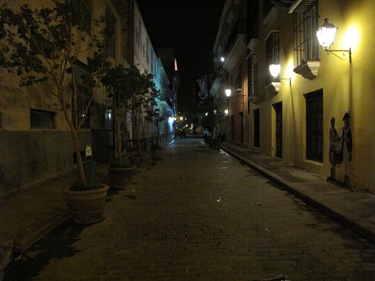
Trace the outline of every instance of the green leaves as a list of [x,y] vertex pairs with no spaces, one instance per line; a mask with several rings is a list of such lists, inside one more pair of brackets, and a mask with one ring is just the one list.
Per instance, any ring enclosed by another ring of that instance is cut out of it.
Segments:
[[106,73],[102,79],[102,81],[108,92],[109,97],[111,97],[116,104],[116,108],[127,108],[133,111],[137,111],[139,113],[144,110],[155,105],[155,99],[159,96],[159,92],[155,87],[152,74],[142,73],[134,66],[126,68],[120,65],[108,68],[104,71]]
[[[37,73],[50,74],[59,69],[56,62],[63,65],[65,61],[74,62],[81,50],[82,46],[80,43],[87,37],[80,34],[84,32],[80,28],[80,20],[79,11],[75,1],[69,0],[53,0],[55,6],[32,10],[28,5],[22,5],[19,10],[13,10],[4,3],[0,8],[0,35],[3,39],[0,45],[0,65],[9,68],[13,67],[24,68],[22,72],[18,71],[19,74],[32,71]],[[92,44],[93,49],[97,48],[96,44]]]
[[[99,87],[98,82],[102,74],[102,68],[106,66],[106,57],[103,51],[103,43],[81,29],[80,1],[72,0],[52,0],[51,6],[33,9],[26,4],[17,9],[13,9],[6,3],[0,5],[0,44],[0,66],[19,77],[19,86],[23,87],[35,85],[40,87],[43,91],[38,93],[57,97],[62,108],[66,109],[68,103],[72,103],[70,107],[73,114],[66,112],[67,123],[72,122],[72,127],[79,129],[82,123],[80,116],[85,116],[93,100],[94,88]],[[78,104],[79,98],[82,94],[82,86],[76,83],[85,84],[85,94],[86,102]],[[78,73],[74,71],[76,65],[80,65],[83,70]],[[88,64],[84,65],[87,60]]]
[[153,80],[153,75],[145,73],[141,73],[134,65],[127,68],[121,65],[116,66],[105,68],[105,74],[101,80],[101,81],[106,88],[109,97],[112,98],[112,107],[114,112],[115,136],[115,156],[121,160],[122,154],[122,132],[121,126],[128,110],[131,111],[133,118],[133,122],[135,122],[138,152],[140,155],[139,132],[139,127],[137,126],[136,115],[143,113],[147,113],[153,108],[156,103],[155,99],[159,96],[159,92],[155,87]]

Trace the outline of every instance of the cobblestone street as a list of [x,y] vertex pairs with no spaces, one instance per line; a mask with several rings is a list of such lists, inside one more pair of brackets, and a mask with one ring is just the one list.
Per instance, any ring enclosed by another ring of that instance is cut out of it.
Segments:
[[[290,280],[321,280],[370,281],[375,280],[375,246],[335,222],[285,191],[275,186],[266,179],[224,152],[211,149],[199,139],[180,139],[169,145],[163,161],[155,162],[148,170],[138,173],[130,189],[110,195],[105,211],[106,218],[103,222],[82,228],[75,235],[71,230],[76,226],[67,226],[58,235],[69,237],[70,243],[56,245],[59,251],[43,246],[46,241],[40,241],[15,264],[12,270],[20,272],[18,279],[4,279],[8,281],[26,280],[41,280],[68,281],[72,280],[95,281],[121,280],[140,281],[220,280],[231,281],[259,280],[284,275]],[[48,236],[48,240],[54,241],[54,236]],[[26,268],[34,268],[32,273]]]

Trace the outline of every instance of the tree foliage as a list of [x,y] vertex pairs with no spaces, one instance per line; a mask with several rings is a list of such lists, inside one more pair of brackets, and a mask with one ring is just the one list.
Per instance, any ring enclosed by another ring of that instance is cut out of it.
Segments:
[[69,126],[76,154],[81,182],[86,186],[86,179],[80,154],[79,129],[85,121],[94,97],[95,91],[99,86],[99,82],[105,60],[105,55],[103,51],[103,43],[96,37],[89,34],[82,29],[79,1],[69,0],[53,0],[50,7],[32,9],[28,4],[23,5],[17,10],[10,8],[6,2],[0,8],[0,38],[2,38],[0,45],[0,67],[4,68],[19,78],[20,87],[38,86],[46,96],[55,97],[58,101],[66,121]]
[[201,111],[205,113],[203,118],[201,122],[203,127],[208,130],[211,135],[213,134],[218,124],[224,120],[225,119],[224,108],[224,103],[219,101],[215,102],[213,97],[210,97],[205,100],[205,102],[200,105]]
[[156,130],[156,136],[153,137],[152,143],[152,147],[161,147],[160,125],[160,122],[164,121],[167,118],[160,112],[160,108],[148,108],[146,112],[146,121],[151,122]]
[[140,155],[140,142],[138,121],[138,117],[143,114],[147,114],[152,111],[160,94],[153,81],[153,75],[146,73],[140,73],[137,67],[131,66],[127,68],[120,65],[113,67],[106,70],[106,75],[101,79],[107,89],[109,97],[112,98],[115,122],[115,158],[120,161],[121,166],[123,151],[121,136],[123,132],[121,127],[126,115],[127,110],[130,110],[135,123],[138,152]]

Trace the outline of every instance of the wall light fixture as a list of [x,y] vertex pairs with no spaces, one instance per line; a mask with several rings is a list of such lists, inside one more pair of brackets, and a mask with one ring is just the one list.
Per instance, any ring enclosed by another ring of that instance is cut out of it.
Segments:
[[319,43],[324,49],[328,54],[330,53],[334,54],[337,58],[344,59],[334,53],[340,52],[343,53],[348,53],[349,57],[349,63],[353,62],[351,57],[352,53],[351,48],[347,49],[349,50],[332,50],[328,48],[333,44],[336,34],[336,32],[338,28],[332,24],[328,22],[328,18],[324,19],[324,22],[321,27],[320,26],[316,32],[316,33]]
[[291,86],[291,78],[281,78],[279,77],[281,68],[281,65],[279,64],[270,64],[269,67],[270,74],[271,74],[274,80],[275,81],[271,82],[274,87],[276,92],[279,92],[280,86],[280,81],[283,80],[288,80],[289,82],[289,86]]

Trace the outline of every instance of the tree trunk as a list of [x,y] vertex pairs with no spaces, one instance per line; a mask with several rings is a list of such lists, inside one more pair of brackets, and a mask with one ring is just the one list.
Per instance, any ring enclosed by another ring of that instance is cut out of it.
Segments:
[[80,151],[80,144],[78,132],[78,129],[74,128],[71,131],[72,138],[75,151],[77,159],[77,166],[79,173],[81,182],[86,189],[87,183],[87,182],[83,164],[83,160]]
[[114,159],[119,162],[117,163],[121,166],[120,167],[122,166],[122,145],[121,126],[121,113],[120,115],[116,107],[114,105],[114,147],[115,145],[114,154]]
[[74,125],[72,120],[66,107],[63,99],[59,99],[62,105],[63,110],[66,121],[68,123],[70,130],[74,148],[76,154],[77,160],[77,166],[81,182],[86,189],[87,183],[84,169],[82,157],[80,153],[80,144],[78,130]]
[[137,148],[138,154],[140,157],[141,153],[141,149],[140,134],[140,130],[138,124],[138,113],[136,113],[135,116],[135,122],[136,136]]

